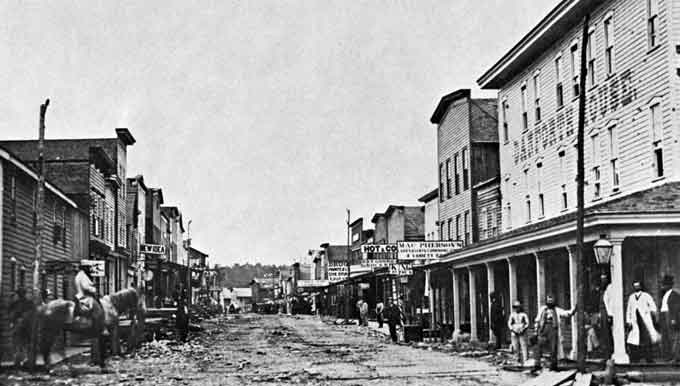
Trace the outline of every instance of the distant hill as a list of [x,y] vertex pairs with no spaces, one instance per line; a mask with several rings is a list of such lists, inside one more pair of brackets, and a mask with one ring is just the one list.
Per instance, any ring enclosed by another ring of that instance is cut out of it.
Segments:
[[275,275],[280,270],[287,272],[290,267],[285,265],[275,266],[277,265],[263,265],[259,263],[253,265],[249,263],[242,265],[237,263],[230,266],[218,266],[218,276],[217,280],[218,286],[226,288],[233,287],[248,287],[252,279],[257,277],[260,278],[270,275]]

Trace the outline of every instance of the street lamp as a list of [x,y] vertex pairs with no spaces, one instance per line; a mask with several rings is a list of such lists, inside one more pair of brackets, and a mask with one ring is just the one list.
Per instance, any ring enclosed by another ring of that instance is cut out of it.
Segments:
[[602,265],[609,264],[613,250],[613,246],[607,239],[603,237],[596,242],[593,247],[596,260],[597,264]]

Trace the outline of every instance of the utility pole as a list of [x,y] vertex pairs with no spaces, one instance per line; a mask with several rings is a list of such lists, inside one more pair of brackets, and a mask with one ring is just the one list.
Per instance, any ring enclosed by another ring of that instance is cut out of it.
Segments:
[[187,224],[187,237],[185,249],[186,250],[187,262],[186,285],[186,291],[187,297],[186,302],[188,308],[191,304],[192,296],[191,269],[191,259],[190,255],[191,241],[191,235],[190,235],[192,220],[189,220]]
[[346,261],[347,273],[347,283],[345,287],[346,308],[345,309],[345,319],[349,320],[351,312],[351,301],[350,297],[351,295],[350,276],[351,256],[350,233],[350,211],[351,210],[347,209],[347,222],[346,220],[347,228],[347,257]]
[[586,344],[585,337],[585,317],[584,312],[586,271],[584,255],[584,186],[585,182],[584,173],[584,142],[585,120],[587,63],[586,58],[588,46],[588,32],[590,15],[586,14],[583,24],[583,31],[581,43],[580,73],[579,84],[579,108],[577,138],[577,233],[576,238],[577,246],[576,250],[577,256],[577,268],[576,272],[577,294],[576,314],[577,336],[577,364],[579,372],[584,373],[585,369]]
[[38,181],[36,203],[36,233],[35,256],[33,278],[33,299],[35,304],[38,305],[41,303],[40,288],[40,267],[42,259],[43,251],[42,235],[44,226],[44,218],[43,214],[44,206],[44,190],[45,186],[44,167],[44,148],[45,126],[45,117],[47,108],[49,104],[49,98],[40,107],[39,129],[38,152]]

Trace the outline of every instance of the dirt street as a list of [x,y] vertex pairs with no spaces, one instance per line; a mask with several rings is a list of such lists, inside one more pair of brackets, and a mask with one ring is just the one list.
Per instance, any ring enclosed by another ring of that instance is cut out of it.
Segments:
[[5,385],[265,385],[430,385],[516,385],[522,382],[523,374],[502,372],[482,361],[390,343],[380,334],[355,326],[337,326],[325,324],[316,318],[267,315],[245,315],[230,319],[226,318],[204,324],[207,330],[185,345],[177,345],[167,341],[153,342],[144,346],[137,355],[130,357],[109,359],[106,370],[102,371],[74,360],[70,369],[64,364],[57,365],[48,373],[32,375],[21,372],[0,375],[0,384]]

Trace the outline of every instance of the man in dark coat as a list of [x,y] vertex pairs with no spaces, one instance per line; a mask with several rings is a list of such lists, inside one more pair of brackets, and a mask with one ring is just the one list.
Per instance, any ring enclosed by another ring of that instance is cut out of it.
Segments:
[[403,315],[401,309],[396,301],[389,306],[385,312],[385,315],[388,325],[390,336],[393,342],[398,343],[397,326],[403,326]]
[[502,305],[498,296],[494,291],[490,295],[490,299],[491,303],[490,308],[490,326],[495,338],[495,348],[500,349],[504,343],[504,329],[506,321],[505,315],[505,311]]
[[665,275],[662,280],[661,285],[661,290],[662,296],[660,310],[660,324],[662,336],[662,344],[664,359],[677,363],[680,362],[680,293],[673,289],[674,279],[672,275]]
[[178,339],[181,342],[185,342],[188,336],[189,320],[189,313],[186,300],[186,291],[183,290],[177,293],[177,298],[176,302],[177,306],[176,313],[176,327]]

